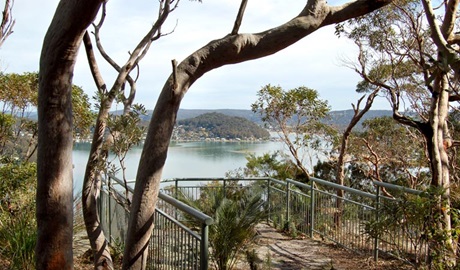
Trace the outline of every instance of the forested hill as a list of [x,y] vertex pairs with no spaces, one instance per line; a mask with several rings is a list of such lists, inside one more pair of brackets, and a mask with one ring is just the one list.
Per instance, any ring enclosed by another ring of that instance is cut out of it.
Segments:
[[255,123],[242,117],[229,116],[221,113],[212,112],[210,113],[206,113],[193,118],[190,118],[177,121],[178,130],[187,133],[201,134],[202,137],[232,139],[269,138],[270,136],[269,132]]
[[217,109],[213,110],[205,109],[179,109],[177,119],[178,120],[193,118],[199,116],[203,114],[216,112],[217,113],[223,114],[228,116],[239,117],[244,118],[252,122],[254,122],[258,124],[262,124],[262,122],[259,115],[254,113],[250,110],[236,109]]
[[[324,120],[327,123],[333,125],[339,128],[344,129],[347,127],[351,120],[354,114],[354,111],[350,109],[351,110],[331,111],[329,114],[329,118]],[[365,120],[379,117],[388,116],[392,117],[392,111],[390,110],[369,110],[363,117],[359,123],[357,127],[358,129],[361,127],[361,123]]]
[[[193,118],[199,116],[203,114],[214,113],[218,113],[229,116],[238,117],[244,118],[261,126],[263,125],[260,116],[250,110],[232,109],[180,109],[178,112],[177,121]],[[343,129],[348,125],[354,113],[350,108],[350,110],[330,111],[329,118],[324,120],[327,123]],[[387,110],[371,110],[366,113],[360,123],[365,120],[368,119],[385,116],[391,116],[393,111]],[[147,125],[150,120],[153,112],[149,110],[147,115],[143,117],[144,124]],[[113,113],[117,114],[122,112],[121,111]],[[361,128],[359,124],[357,128]]]
[[[256,114],[250,110],[237,110],[229,109],[211,110],[207,110],[179,109],[177,120],[192,118],[207,113],[215,112],[223,114],[230,116],[242,117],[261,126],[263,125],[260,116]],[[345,128],[349,123],[354,114],[353,110],[349,110],[331,111],[328,119],[323,120],[327,123],[335,126],[339,128]],[[366,113],[360,123],[365,120],[368,119],[385,116],[391,116],[393,111],[387,110],[371,110]]]

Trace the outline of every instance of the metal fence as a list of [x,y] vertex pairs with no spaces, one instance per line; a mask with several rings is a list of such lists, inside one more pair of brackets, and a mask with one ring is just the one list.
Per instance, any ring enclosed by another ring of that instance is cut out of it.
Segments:
[[[154,216],[154,228],[150,239],[148,256],[147,261],[147,269],[198,269],[203,270],[208,269],[209,254],[208,243],[208,228],[213,222],[212,218],[165,194],[160,193]],[[104,231],[112,245],[123,245],[128,227],[129,215],[123,181],[120,180],[113,176],[109,176],[106,180],[101,190],[100,203],[101,223]],[[195,219],[201,224],[200,228],[189,228],[180,222],[177,218],[184,215],[185,213]],[[133,192],[132,188],[128,186],[128,198],[132,196]]]
[[[288,179],[283,181],[267,178],[232,179],[220,178],[209,179],[195,178],[187,179],[173,179],[165,181],[172,184],[162,189],[165,193],[177,197],[178,193],[184,193],[198,200],[204,191],[208,192],[212,189],[251,188],[255,185],[263,188],[263,197],[267,202],[269,214],[269,220],[273,226],[286,230],[293,234],[304,234],[312,237],[317,236],[329,240],[354,251],[371,255],[377,260],[380,252],[394,256],[412,263],[426,259],[427,245],[423,237],[421,224],[411,224],[409,220],[404,217],[394,216],[392,209],[398,205],[409,203],[402,198],[406,195],[415,196],[420,196],[420,191],[409,189],[394,185],[377,182],[373,183],[374,193],[365,192],[312,177],[309,185]],[[395,191],[400,198],[383,196],[380,192],[382,188]],[[379,226],[379,221],[386,220],[395,220],[395,224],[383,228]]]

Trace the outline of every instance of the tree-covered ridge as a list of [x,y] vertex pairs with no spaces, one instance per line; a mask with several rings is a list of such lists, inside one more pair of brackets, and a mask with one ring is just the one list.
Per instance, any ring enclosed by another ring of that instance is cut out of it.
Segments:
[[241,117],[234,117],[214,112],[211,113],[206,113],[193,118],[181,120],[177,122],[179,133],[189,134],[191,133],[198,134],[202,137],[213,138],[238,139],[251,139],[249,138],[265,139],[270,137],[269,131],[246,119]]

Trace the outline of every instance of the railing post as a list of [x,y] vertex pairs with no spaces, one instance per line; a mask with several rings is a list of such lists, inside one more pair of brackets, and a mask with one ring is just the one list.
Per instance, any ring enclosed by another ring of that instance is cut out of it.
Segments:
[[[175,179],[175,186],[174,197],[177,201],[178,197],[178,179]],[[174,211],[174,217],[177,221],[178,217],[178,212],[176,208]]]
[[178,197],[178,179],[175,179],[175,189],[174,198],[177,199]]
[[310,238],[313,238],[314,230],[314,223],[315,215],[314,211],[315,205],[315,198],[314,185],[314,181],[311,177],[310,179],[311,183],[310,184],[310,199],[311,197],[310,206]]
[[[379,220],[380,196],[380,186],[377,185],[377,189],[375,203],[375,215],[376,221],[378,224]],[[374,239],[374,261],[376,262],[378,261],[379,249],[379,232],[377,232]]]
[[112,243],[112,217],[111,196],[112,190],[111,176],[108,175],[108,182],[107,180],[108,189],[107,187],[108,193],[107,199],[108,205],[108,220],[107,218],[108,224],[108,235],[109,233],[108,242],[111,243]]
[[208,238],[209,228],[207,224],[203,222],[202,225],[201,235],[200,250],[200,270],[207,270],[208,268],[209,253],[208,242]]
[[286,200],[286,224],[284,224],[286,230],[289,230],[290,222],[290,201],[291,197],[290,186],[290,182],[287,182]]
[[268,187],[267,185],[267,201],[268,209],[267,222],[268,224],[271,217],[271,210],[270,197],[271,183],[270,178],[268,178],[267,183]]

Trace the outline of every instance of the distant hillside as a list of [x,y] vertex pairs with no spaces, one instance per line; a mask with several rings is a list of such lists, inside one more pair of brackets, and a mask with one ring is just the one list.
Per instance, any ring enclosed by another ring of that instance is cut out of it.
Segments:
[[[325,122],[331,125],[333,125],[341,129],[342,129],[346,128],[354,114],[354,111],[350,109],[350,110],[335,111],[331,111],[329,119],[326,119]],[[362,127],[361,126],[362,121],[369,119],[385,116],[392,116],[392,111],[390,110],[369,110],[363,117],[359,123],[357,127],[358,129]]]
[[180,109],[178,113],[177,120],[187,119],[189,118],[193,118],[203,114],[216,112],[225,115],[235,117],[240,117],[256,123],[261,124],[262,122],[259,116],[251,111],[252,110],[230,109],[220,109],[214,110],[184,109]]
[[270,136],[269,132],[246,118],[231,116],[216,112],[211,112],[209,113],[205,113],[193,118],[184,119],[177,121],[178,129],[182,134],[190,134],[186,136],[200,134],[200,137],[234,139],[241,138],[239,139],[260,138],[269,138]]
[[[263,124],[259,115],[254,113],[250,110],[222,109],[213,110],[203,109],[179,109],[177,121],[193,118],[199,116],[203,114],[212,113],[218,113],[229,116],[235,117],[239,117],[244,118],[261,126],[264,125]],[[350,121],[353,115],[353,110],[349,110],[331,111],[329,119],[325,119],[325,122],[331,125],[333,125],[339,128],[345,128]],[[366,113],[361,121],[358,125],[358,129],[361,127],[360,124],[363,120],[384,116],[392,116],[392,111],[388,110],[371,110]],[[148,124],[151,118],[153,110],[149,110],[147,115],[143,117],[144,124]],[[117,114],[122,112],[114,112],[113,113]]]

